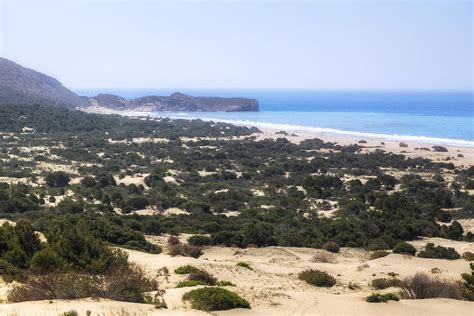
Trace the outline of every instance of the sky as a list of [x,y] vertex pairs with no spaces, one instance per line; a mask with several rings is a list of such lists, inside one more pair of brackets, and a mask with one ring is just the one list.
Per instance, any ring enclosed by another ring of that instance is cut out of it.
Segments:
[[362,90],[405,90],[474,89],[473,40],[473,3],[469,1],[280,1],[261,0],[249,1],[150,1],[38,1],[0,0],[0,55],[26,66],[53,76],[70,88],[146,88],[245,89]]

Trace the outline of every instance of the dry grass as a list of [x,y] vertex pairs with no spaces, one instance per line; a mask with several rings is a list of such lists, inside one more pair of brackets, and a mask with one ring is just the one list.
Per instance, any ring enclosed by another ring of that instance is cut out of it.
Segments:
[[320,251],[313,256],[312,261],[314,262],[325,263],[329,263],[333,264],[337,262],[337,257],[333,254],[329,252],[325,251]]

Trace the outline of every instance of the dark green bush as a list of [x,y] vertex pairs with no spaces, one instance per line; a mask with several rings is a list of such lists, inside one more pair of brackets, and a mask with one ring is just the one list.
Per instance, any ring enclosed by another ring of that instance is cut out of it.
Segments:
[[446,259],[451,260],[460,259],[460,257],[459,253],[457,253],[455,249],[451,247],[446,248],[441,246],[436,246],[432,243],[427,243],[424,249],[419,252],[417,256],[419,257],[426,258]]
[[187,274],[198,271],[199,269],[196,267],[192,265],[183,265],[185,266],[181,266],[175,269],[174,272],[177,274]]
[[309,284],[319,287],[331,287],[335,285],[337,280],[326,272],[314,269],[308,269],[299,273],[298,276],[299,279],[305,281]]
[[190,301],[193,308],[198,310],[209,311],[225,310],[237,308],[243,308],[250,309],[250,304],[245,299],[241,298],[238,294],[219,287],[215,288],[209,287],[205,287],[207,288],[197,289],[186,293],[182,296],[183,301]]
[[206,246],[211,244],[211,242],[212,242],[210,237],[202,235],[195,235],[188,238],[188,242],[190,245],[199,246]]
[[416,253],[416,248],[410,244],[406,242],[403,241],[399,241],[393,248],[393,252],[398,254],[402,254],[415,255]]
[[201,285],[210,285],[205,282],[196,280],[182,280],[184,281],[180,281],[176,286],[176,288],[191,287]]
[[389,300],[398,301],[399,301],[399,297],[396,295],[392,293],[381,294],[379,293],[374,293],[372,294],[366,298],[366,301],[370,303],[375,303],[388,302]]

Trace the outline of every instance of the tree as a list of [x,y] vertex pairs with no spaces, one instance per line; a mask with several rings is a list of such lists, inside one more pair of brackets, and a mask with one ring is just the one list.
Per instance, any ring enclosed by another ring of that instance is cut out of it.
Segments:
[[45,180],[46,184],[51,187],[65,187],[69,184],[70,178],[67,174],[61,171],[57,171],[59,172],[54,172],[46,174]]

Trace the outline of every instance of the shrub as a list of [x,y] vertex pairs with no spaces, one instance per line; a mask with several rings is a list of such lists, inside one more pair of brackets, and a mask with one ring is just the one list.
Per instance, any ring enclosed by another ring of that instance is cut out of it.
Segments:
[[167,239],[167,242],[169,246],[178,245],[180,244],[180,241],[178,237],[173,235],[171,236]]
[[393,252],[395,253],[402,254],[415,255],[416,253],[416,248],[407,242],[401,241],[402,242],[398,242],[393,248]]
[[377,239],[372,239],[367,242],[367,249],[371,251],[384,250],[389,249],[389,247],[386,242],[383,239],[379,238],[375,238]]
[[72,310],[65,312],[61,315],[64,316],[77,316],[79,315],[77,311],[75,310]]
[[331,287],[335,285],[337,280],[326,272],[314,269],[308,269],[299,273],[298,276],[299,279],[305,281],[309,284],[319,287]]
[[338,260],[336,260],[336,256],[329,252],[323,251],[322,251],[315,254],[312,259],[313,262],[333,263],[334,263]]
[[398,279],[394,278],[380,278],[372,280],[371,285],[373,287],[380,290],[385,289],[391,287],[400,287],[402,281]]
[[232,282],[223,280],[224,281],[218,281],[216,285],[219,286],[231,286],[235,287],[236,285],[233,283]]
[[470,263],[470,265],[471,273],[464,273],[460,276],[463,278],[464,293],[464,296],[467,300],[472,301],[474,301],[474,263]]
[[211,244],[211,238],[203,235],[196,235],[189,237],[188,240],[187,240],[190,245],[199,246],[206,246]]
[[321,247],[324,249],[330,252],[334,253],[338,253],[340,249],[340,247],[336,242],[332,241],[328,241]]
[[199,269],[196,267],[192,265],[183,265],[185,266],[181,266],[175,269],[174,272],[177,274],[187,274],[198,271]]
[[390,253],[391,252],[380,250],[378,251],[373,252],[370,256],[370,260],[373,260],[381,258],[389,255]]
[[370,303],[375,303],[386,302],[390,300],[399,301],[399,297],[396,295],[392,293],[381,294],[379,293],[374,293],[372,294],[366,298],[366,301]]
[[474,261],[474,253],[472,252],[467,251],[462,254],[462,258],[466,260],[467,261]]
[[249,270],[253,270],[253,269],[248,263],[244,262],[239,262],[235,265],[237,266],[249,269]]
[[168,253],[171,256],[175,256],[179,255],[193,257],[193,258],[197,258],[203,254],[202,249],[201,247],[197,246],[184,245],[180,243],[176,244],[174,244],[169,246]]
[[115,300],[142,303],[145,301],[144,292],[152,291],[157,289],[157,283],[147,278],[141,268],[135,265],[128,266],[116,266],[112,267],[101,276],[96,275],[82,274],[73,272],[67,273],[62,273],[57,271],[39,274],[31,273],[24,284],[14,287],[8,294],[7,301],[14,302],[19,302],[37,300],[66,299],[73,299],[89,297],[104,298]]
[[417,256],[420,257],[425,258],[429,258],[446,259],[451,260],[460,259],[460,257],[459,253],[457,253],[455,249],[451,247],[446,248],[441,246],[436,246],[432,243],[427,243],[424,249],[419,252]]
[[225,310],[237,308],[243,308],[250,309],[250,304],[246,300],[242,298],[237,294],[222,288],[216,288],[208,287],[205,288],[193,290],[184,294],[182,298],[183,301],[190,301],[193,308],[198,310],[209,311]]
[[463,295],[463,288],[460,282],[442,279],[432,276],[419,272],[414,275],[415,276],[407,277],[401,284],[403,298],[413,299],[440,298],[438,297],[457,299],[462,299]]
[[208,285],[215,285],[217,282],[217,278],[216,278],[212,275],[206,271],[202,269],[198,269],[197,271],[191,272],[188,276],[187,280],[190,280],[201,281],[207,284]]
[[54,172],[48,173],[45,177],[45,181],[48,186],[53,187],[65,187],[69,184],[70,178],[67,174],[61,171],[57,171],[59,172]]

